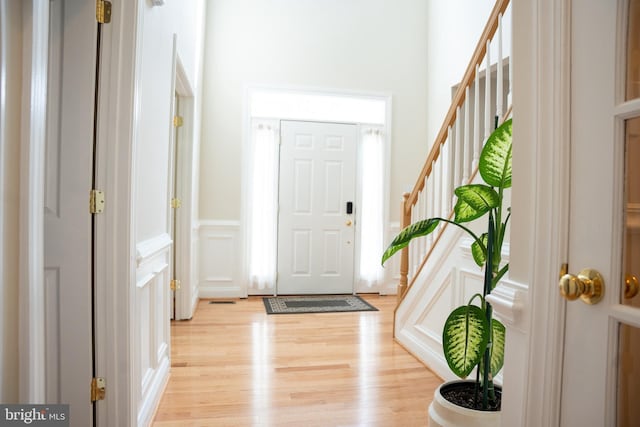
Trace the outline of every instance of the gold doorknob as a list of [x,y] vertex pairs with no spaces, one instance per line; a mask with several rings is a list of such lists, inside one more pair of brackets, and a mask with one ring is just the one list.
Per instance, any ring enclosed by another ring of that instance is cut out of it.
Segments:
[[352,221],[351,220],[347,220],[345,224],[347,225],[345,226],[350,226],[352,225]]
[[598,271],[591,269],[583,269],[577,276],[570,274],[565,274],[560,278],[559,285],[560,292],[563,297],[571,302],[579,297],[584,302],[591,305],[598,303],[602,298],[604,294],[604,280],[602,276]]
[[640,289],[640,285],[636,276],[630,275],[626,275],[625,280],[624,295],[625,299],[630,299],[636,296]]

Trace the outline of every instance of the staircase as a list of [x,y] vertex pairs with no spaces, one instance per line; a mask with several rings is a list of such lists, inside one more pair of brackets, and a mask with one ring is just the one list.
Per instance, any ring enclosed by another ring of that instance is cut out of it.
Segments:
[[[510,13],[509,0],[497,0],[462,80],[457,87],[451,105],[420,174],[412,191],[404,195],[401,222],[402,229],[416,220],[433,217],[452,218],[455,201],[454,189],[460,185],[475,182],[480,153],[484,143],[496,126],[510,116],[511,67],[509,63],[510,56],[503,48],[503,40],[510,40],[510,34],[503,34],[503,17]],[[396,340],[444,379],[453,379],[442,353],[442,329],[445,319],[454,307],[466,303],[473,294],[481,291],[483,273],[474,262],[469,249],[471,241],[456,228],[441,222],[439,228],[428,236],[414,240],[401,252],[397,307],[395,313],[394,335]],[[508,253],[503,253],[503,260],[508,261]]]

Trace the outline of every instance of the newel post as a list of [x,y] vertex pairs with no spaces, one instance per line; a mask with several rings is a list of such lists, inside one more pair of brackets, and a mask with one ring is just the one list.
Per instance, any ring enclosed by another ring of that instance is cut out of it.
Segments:
[[[400,273],[400,278],[397,291],[398,304],[401,302],[407,290],[408,286],[409,255],[409,247],[407,246],[401,250]],[[403,229],[410,225],[411,219],[411,211],[410,206],[407,206],[410,193],[404,193],[401,209],[402,209],[401,224],[401,229]]]

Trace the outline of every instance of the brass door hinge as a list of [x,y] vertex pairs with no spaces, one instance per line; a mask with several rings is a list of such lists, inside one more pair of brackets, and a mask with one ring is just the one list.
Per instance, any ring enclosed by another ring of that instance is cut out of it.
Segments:
[[91,403],[96,401],[105,399],[106,391],[106,383],[104,378],[98,377],[93,377],[91,383]]
[[105,201],[105,197],[103,191],[94,189],[90,191],[90,214],[98,214],[104,212]]
[[110,1],[106,0],[96,0],[96,19],[98,23],[105,24],[111,22],[111,9],[112,5]]
[[181,208],[181,200],[177,198],[173,198],[172,200],[171,198],[171,204],[170,202],[171,208],[177,209],[176,208]]
[[174,115],[173,123],[174,127],[182,127],[183,125],[183,117],[178,115],[176,115],[175,117]]
[[181,288],[181,284],[180,280],[174,279],[170,281],[170,289],[171,291],[175,291]]

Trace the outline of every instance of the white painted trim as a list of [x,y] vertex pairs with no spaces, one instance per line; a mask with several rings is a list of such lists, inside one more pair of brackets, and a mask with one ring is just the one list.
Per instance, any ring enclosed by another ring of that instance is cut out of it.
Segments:
[[218,230],[222,230],[235,228],[239,229],[241,225],[241,221],[233,220],[200,220],[199,222],[198,229],[201,230],[206,228]]
[[45,377],[44,279],[44,165],[46,130],[46,116],[48,61],[49,3],[36,0],[23,2],[23,60],[22,67],[24,76],[22,92],[21,157],[20,192],[26,196],[21,198],[20,209],[21,224],[20,229],[20,341],[19,346],[20,360],[24,362],[20,364],[20,401],[32,403],[45,403]]
[[144,381],[145,383],[145,396],[150,396],[154,398],[150,399],[143,399],[142,404],[138,411],[137,422],[136,426],[150,426],[156,409],[162,397],[164,390],[169,379],[169,371],[170,365],[168,355],[162,358],[157,369],[148,371],[145,375]]
[[199,291],[199,299],[230,298],[242,298],[241,293],[241,287],[232,285],[226,286],[222,286],[216,285],[215,287],[209,286],[205,283],[201,283]]
[[[506,393],[503,397],[503,425],[540,426],[558,426],[560,412],[565,302],[557,296],[556,283],[561,263],[567,259],[569,168],[569,146],[570,90],[570,0],[551,2],[542,0],[513,3],[513,27],[519,29],[513,34],[514,118],[514,185],[512,195],[512,211],[510,280],[522,291],[523,311],[523,332],[508,325],[504,373]],[[495,314],[507,319],[510,314],[498,306]]]
[[163,252],[169,249],[172,243],[171,236],[165,232],[154,237],[141,242],[137,243],[136,248],[136,258],[138,267],[142,266],[161,252]]
[[[145,2],[135,2],[136,30],[133,36],[134,45],[132,53],[134,57],[133,79],[133,107],[130,113],[133,120],[131,170],[130,182],[131,188],[131,203],[130,222],[132,243],[136,241],[137,203],[140,198],[138,194],[139,189],[135,184],[137,174],[136,167],[138,156],[137,151],[140,127],[141,107],[141,97],[143,52],[142,48],[144,35],[146,6]],[[130,284],[129,323],[128,336],[129,340],[130,370],[131,377],[129,403],[131,420],[129,424],[138,425],[142,408],[145,403],[141,382],[142,377],[140,355],[140,346],[138,330],[139,326],[137,322],[138,316],[137,298],[138,294],[138,289]],[[137,282],[137,271],[134,270],[132,284]]]
[[492,305],[496,317],[511,328],[517,329],[524,333],[527,331],[526,326],[528,325],[523,325],[523,311],[526,304],[525,299],[528,293],[525,288],[514,282],[502,280],[492,291],[486,298],[488,302]]
[[135,209],[133,181],[134,172],[135,131],[138,118],[137,105],[137,65],[140,61],[139,40],[137,36],[139,3],[122,0],[112,0],[114,12],[111,24],[102,27],[101,73],[98,118],[97,186],[103,189],[108,199],[108,209],[96,218],[97,235],[96,298],[96,373],[107,379],[109,391],[105,400],[98,403],[98,425],[136,425],[137,407],[134,363],[135,335],[133,331],[136,310],[134,306],[136,283]]

